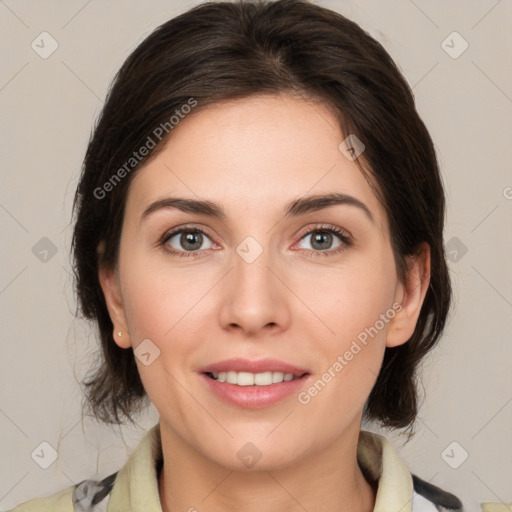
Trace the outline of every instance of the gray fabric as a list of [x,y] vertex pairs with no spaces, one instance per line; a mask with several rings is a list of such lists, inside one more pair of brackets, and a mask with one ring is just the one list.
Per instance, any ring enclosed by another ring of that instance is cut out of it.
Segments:
[[111,492],[117,472],[100,481],[90,480],[85,480],[79,483],[75,488],[72,495],[72,500],[74,507],[74,512],[96,512],[98,509],[94,507],[103,500]]

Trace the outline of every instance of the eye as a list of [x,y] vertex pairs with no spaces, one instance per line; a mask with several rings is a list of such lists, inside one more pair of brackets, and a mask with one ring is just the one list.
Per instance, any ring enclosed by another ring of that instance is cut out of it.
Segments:
[[316,256],[320,255],[325,256],[337,254],[344,250],[351,245],[350,237],[345,231],[333,226],[316,226],[308,231],[302,236],[301,240],[305,240],[310,239],[309,243],[310,247],[304,248]]
[[198,251],[212,248],[213,243],[207,234],[199,228],[184,228],[177,229],[165,234],[160,243],[168,252],[181,256],[191,256],[195,257]]
[[[202,229],[195,227],[181,227],[166,233],[158,243],[168,252],[179,257],[199,257],[202,250],[211,249],[215,245],[210,238]],[[352,245],[350,235],[343,230],[334,226],[315,226],[308,231],[301,237],[301,241],[310,238],[309,247],[302,248],[314,256],[329,256],[336,255]]]

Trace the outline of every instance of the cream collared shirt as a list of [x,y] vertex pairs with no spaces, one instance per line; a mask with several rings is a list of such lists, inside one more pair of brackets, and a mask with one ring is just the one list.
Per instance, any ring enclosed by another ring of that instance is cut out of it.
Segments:
[[[36,498],[15,507],[11,512],[93,512],[100,508],[109,512],[162,512],[159,496],[158,485],[157,464],[162,456],[161,442],[159,424],[155,424],[144,436],[121,469],[116,473],[101,481],[85,480],[58,493],[45,498]],[[455,497],[423,481],[416,491],[413,477],[388,440],[384,436],[361,429],[357,452],[358,463],[365,475],[378,483],[374,512],[417,512],[462,511],[462,507]],[[486,508],[482,505],[483,512],[492,512],[493,508]]]

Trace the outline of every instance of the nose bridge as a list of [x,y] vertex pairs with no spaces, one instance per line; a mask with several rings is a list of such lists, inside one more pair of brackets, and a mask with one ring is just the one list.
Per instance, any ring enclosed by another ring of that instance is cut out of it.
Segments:
[[236,247],[233,256],[233,268],[229,275],[229,284],[225,289],[227,296],[224,297],[221,315],[223,323],[225,327],[236,325],[243,329],[248,334],[254,335],[261,329],[268,325],[277,325],[284,327],[289,317],[288,306],[286,302],[286,291],[283,285],[274,273],[275,258],[267,243],[265,246],[252,236],[248,236]]
[[264,246],[257,241],[253,236],[248,236],[236,247],[234,261],[235,268],[233,274],[234,288],[238,301],[242,301],[254,308],[262,309],[264,304],[270,304],[271,298],[276,295],[272,292],[276,285],[275,278],[270,270],[273,259],[268,243]]
[[275,283],[272,283],[270,278],[272,275],[270,269],[273,259],[269,248],[260,246],[249,240],[242,243],[238,246],[236,250],[234,274],[235,284],[239,292],[247,291],[249,295],[258,293],[269,294],[272,288]]

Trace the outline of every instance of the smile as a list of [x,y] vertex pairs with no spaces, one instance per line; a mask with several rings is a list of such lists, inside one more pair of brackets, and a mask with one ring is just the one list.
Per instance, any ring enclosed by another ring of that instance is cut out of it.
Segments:
[[232,406],[254,409],[269,407],[277,404],[298,394],[312,378],[311,372],[304,368],[276,359],[249,360],[242,358],[232,358],[207,365],[199,370],[200,376],[209,396],[214,397]]
[[244,372],[228,371],[226,372],[207,372],[206,374],[212,379],[218,382],[232,384],[240,386],[266,386],[294,380],[301,378],[305,374],[295,375],[291,373],[276,372],[269,371],[258,373]]

